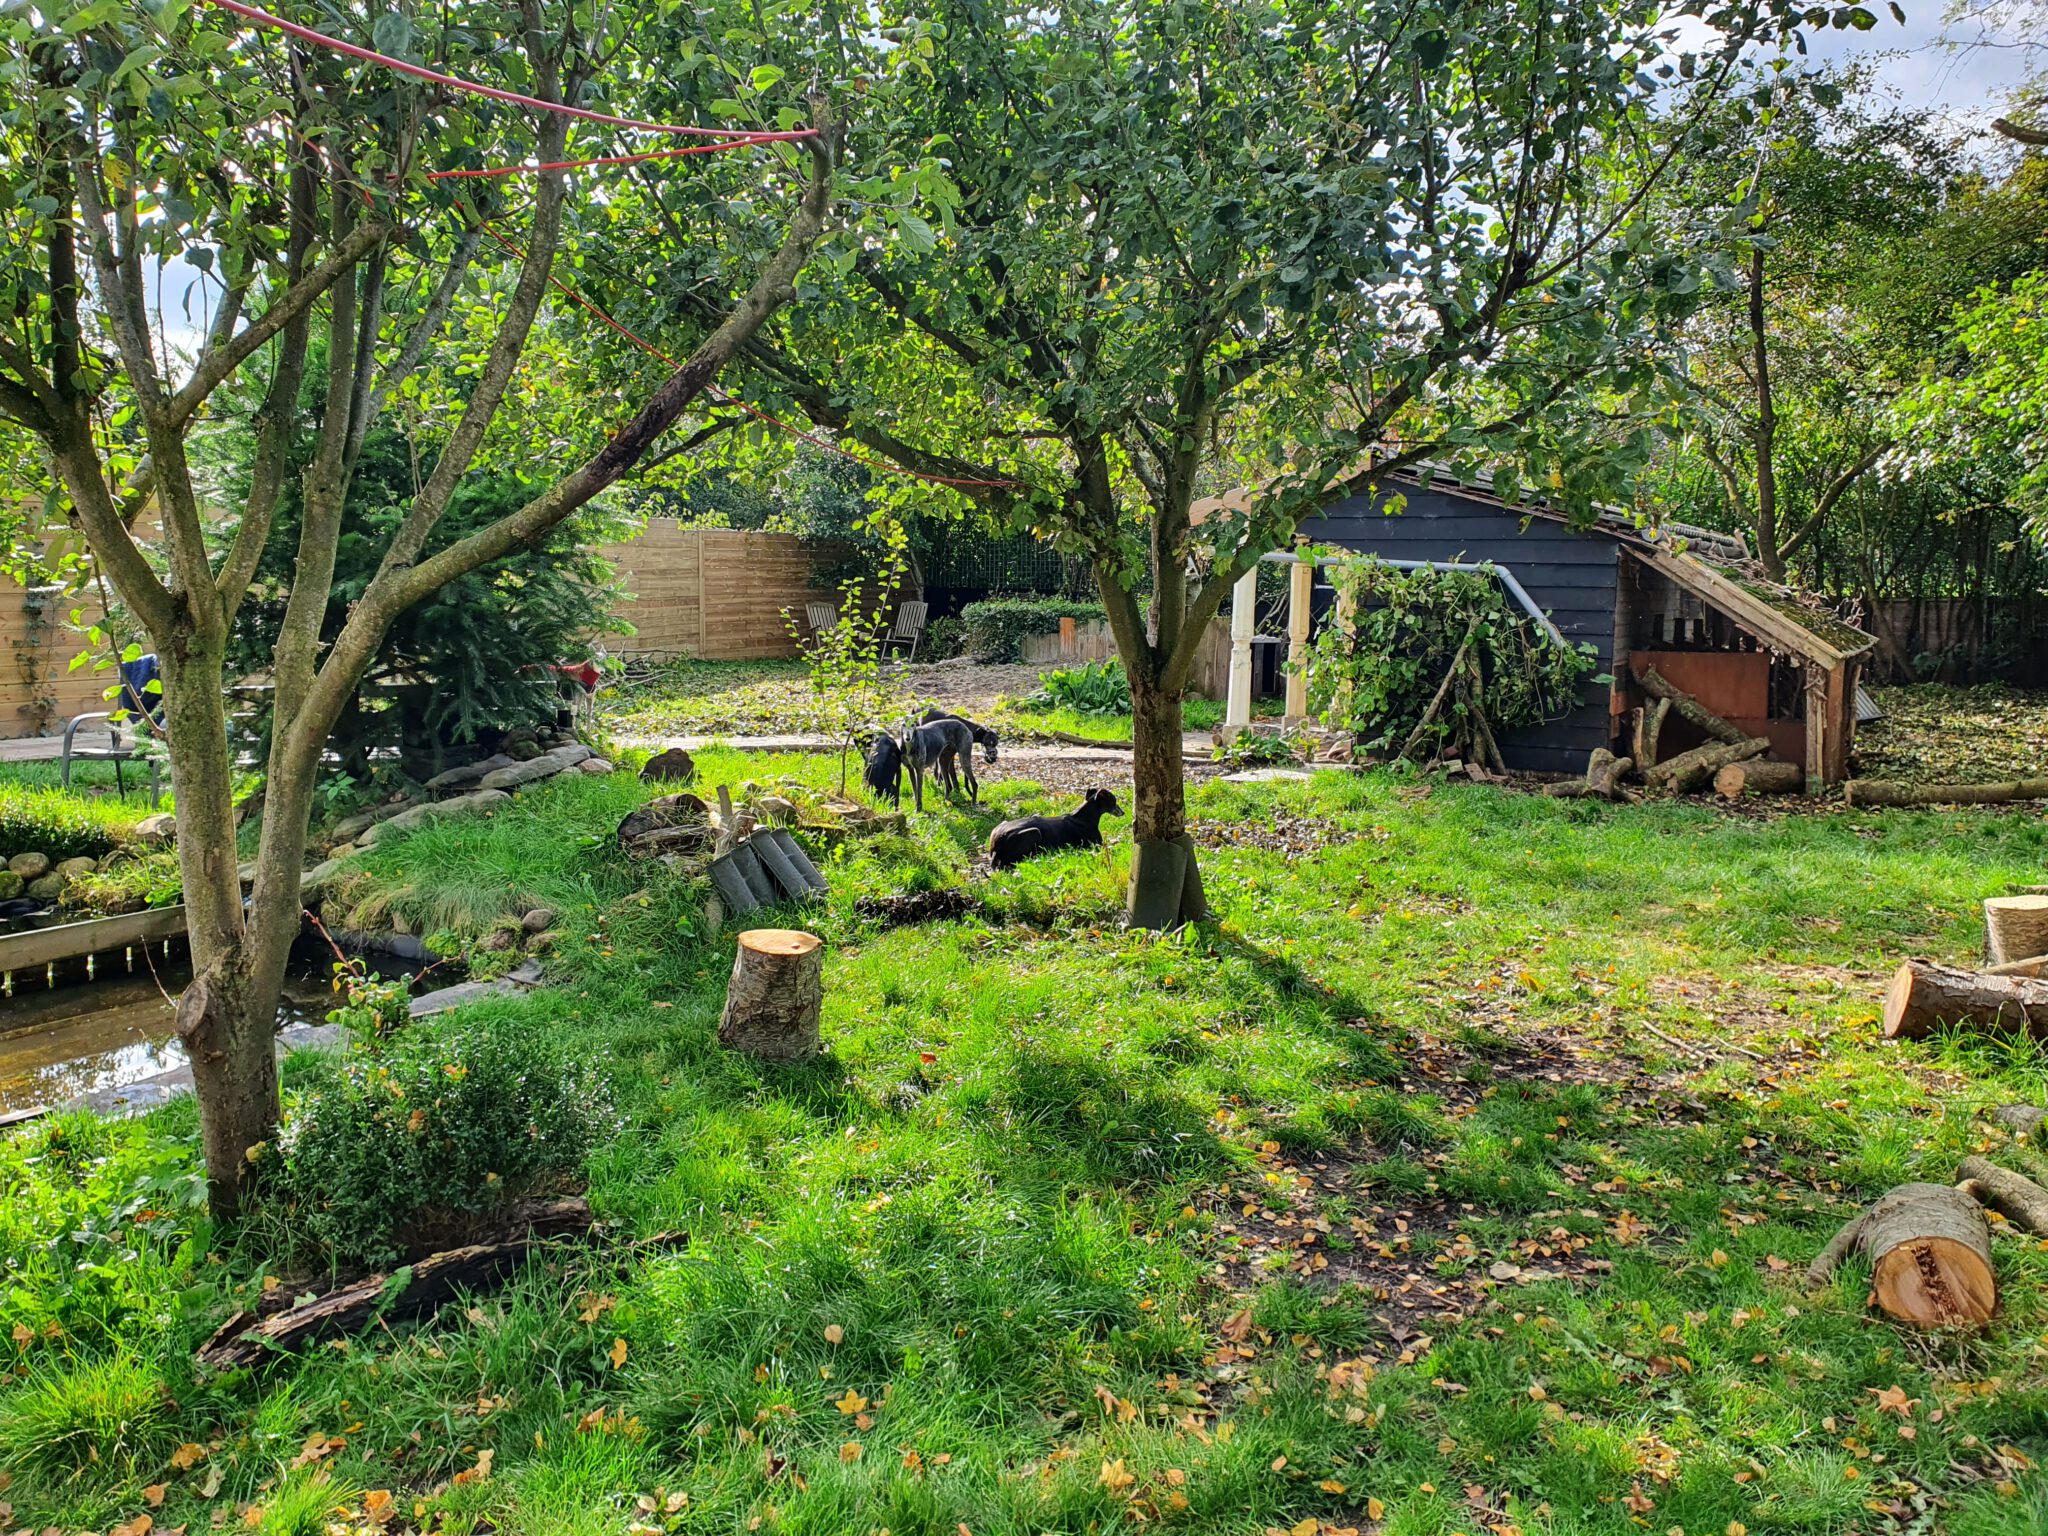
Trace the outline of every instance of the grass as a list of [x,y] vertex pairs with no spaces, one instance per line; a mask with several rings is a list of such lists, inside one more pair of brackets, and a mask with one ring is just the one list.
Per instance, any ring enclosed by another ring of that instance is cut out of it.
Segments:
[[[1912,1337],[1867,1314],[1859,1271],[1809,1295],[1798,1271],[1847,1212],[1902,1178],[1942,1178],[1986,1139],[1982,1108],[2048,1095],[2048,1059],[2037,1048],[1954,1040],[1886,1047],[1874,1027],[1882,971],[1904,953],[1972,954],[1978,900],[2048,863],[2048,826],[2028,814],[1842,813],[1750,821],[1686,803],[1612,807],[1381,775],[1199,788],[1192,800],[1216,924],[1168,938],[1118,928],[1128,824],[1110,823],[1112,848],[969,877],[970,853],[996,818],[1047,805],[1029,784],[993,784],[979,813],[946,807],[830,860],[831,898],[799,919],[829,940],[824,1060],[773,1071],[714,1044],[733,945],[694,938],[696,884],[619,860],[602,835],[649,791],[625,774],[551,782],[489,819],[436,824],[374,851],[373,877],[454,909],[513,888],[560,911],[551,988],[475,1008],[606,1064],[627,1128],[589,1162],[592,1203],[631,1233],[687,1230],[683,1251],[566,1250],[421,1325],[373,1329],[251,1377],[195,1377],[191,1349],[230,1309],[262,1294],[271,1256],[213,1233],[191,1201],[192,1106],[107,1126],[65,1119],[0,1142],[0,1339],[19,1324],[13,1380],[0,1389],[0,1446],[19,1523],[102,1530],[164,1486],[157,1526],[308,1529],[390,1492],[393,1530],[1014,1533],[1381,1531],[1387,1536],[1928,1531],[2017,1536],[2048,1523],[2039,1459],[2048,1454],[2048,1250],[2000,1235],[2004,1313],[1976,1339]],[[858,898],[965,879],[984,902],[975,916],[890,930],[856,910]],[[823,784],[834,763],[708,750],[699,781]],[[125,1440],[112,1380],[163,1383]],[[1911,1418],[1879,1406],[1899,1386]]]
[[53,861],[81,855],[97,857],[130,839],[137,824],[154,812],[143,796],[125,801],[115,797],[81,794],[41,784],[0,780],[0,852],[11,855],[32,851],[47,853]]

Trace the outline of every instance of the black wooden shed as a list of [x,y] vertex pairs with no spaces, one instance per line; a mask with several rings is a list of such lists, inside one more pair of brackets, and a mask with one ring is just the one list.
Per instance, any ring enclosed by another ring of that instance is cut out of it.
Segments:
[[[1723,718],[1773,740],[1772,755],[1805,766],[1810,784],[1846,777],[1856,717],[1856,671],[1875,640],[1808,600],[1760,576],[1741,538],[1680,524],[1649,525],[1618,511],[1581,523],[1544,507],[1504,503],[1485,484],[1459,483],[1419,470],[1354,479],[1298,530],[1301,540],[1392,560],[1490,563],[1510,572],[1567,641],[1592,645],[1604,680],[1589,681],[1577,706],[1564,716],[1502,737],[1500,745],[1508,766],[1527,771],[1578,774],[1597,747],[1628,752],[1631,721],[1645,700],[1635,681],[1649,665]],[[1698,742],[1674,721],[1659,756]]]

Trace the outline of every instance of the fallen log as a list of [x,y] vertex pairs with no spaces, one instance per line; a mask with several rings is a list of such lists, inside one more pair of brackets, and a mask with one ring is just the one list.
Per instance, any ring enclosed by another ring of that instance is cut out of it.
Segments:
[[1635,711],[1634,758],[1640,770],[1645,772],[1657,762],[1659,740],[1663,724],[1672,707],[1670,699],[1660,699],[1653,708],[1639,708]]
[[1676,687],[1661,676],[1654,667],[1647,668],[1638,681],[1645,692],[1662,701],[1668,702],[1675,712],[1719,742],[1729,745],[1739,744],[1748,739],[1741,729],[1708,710],[1693,696]]
[[1713,778],[1714,789],[1723,799],[1738,800],[1745,794],[1781,794],[1801,792],[1805,786],[1805,772],[1798,764],[1764,759],[1727,764],[1718,771]]
[[1984,1029],[2022,1032],[2048,1040],[2048,980],[2016,976],[1998,976],[1914,959],[1901,964],[1887,991],[1883,1013],[1883,1032],[1886,1039],[1916,1039],[1926,1037],[1942,1024],[1977,1026]]
[[1990,1117],[2011,1133],[2015,1138],[2031,1141],[2040,1135],[2044,1123],[2048,1123],[2048,1109],[2033,1105],[2016,1104],[1999,1106],[1990,1111]]
[[267,1317],[240,1311],[202,1345],[196,1356],[199,1365],[218,1370],[253,1367],[276,1355],[295,1353],[328,1335],[357,1330],[376,1319],[414,1316],[438,1308],[459,1293],[494,1281],[545,1242],[561,1237],[586,1235],[594,1222],[587,1200],[575,1197],[525,1206],[518,1227],[502,1240],[475,1244],[439,1252],[391,1272],[380,1272]]
[[1634,767],[1633,757],[1617,757],[1608,748],[1597,748],[1591,755],[1586,773],[1582,779],[1562,781],[1546,785],[1543,790],[1544,795],[1556,798],[1598,798],[1614,801],[1639,798],[1623,787],[1621,781]]
[[1761,756],[1769,750],[1771,743],[1766,737],[1750,737],[1736,743],[1713,743],[1696,748],[1654,765],[1645,772],[1645,781],[1654,788],[1669,788],[1675,793],[1685,793],[1702,788],[1711,782],[1720,769],[1730,764]]
[[1845,800],[1850,807],[1906,807],[1958,804],[2000,804],[2048,798],[2048,779],[2023,780],[2003,783],[1915,785],[1879,780],[1853,779],[1844,784]]
[[1988,1209],[1998,1212],[2013,1226],[2034,1236],[2048,1236],[2048,1190],[2023,1175],[1995,1164],[1983,1157],[1965,1157],[1958,1166],[1958,1187]]
[[1983,974],[1996,976],[2039,977],[2048,966],[2048,954],[2039,954],[1986,967]]
[[1128,751],[1135,750],[1132,741],[1124,741],[1092,738],[1053,729],[1045,734],[1056,743],[1079,747],[1105,750]]
[[1987,1225],[1981,1206],[1964,1191],[1945,1185],[1913,1183],[1892,1190],[1844,1226],[1814,1260],[1805,1277],[1809,1286],[1824,1284],[1842,1259],[1853,1251],[1869,1257],[1872,1267],[1871,1288],[1874,1299],[1889,1315],[1922,1328],[1937,1328],[1982,1324],[1997,1310],[1997,1289]]

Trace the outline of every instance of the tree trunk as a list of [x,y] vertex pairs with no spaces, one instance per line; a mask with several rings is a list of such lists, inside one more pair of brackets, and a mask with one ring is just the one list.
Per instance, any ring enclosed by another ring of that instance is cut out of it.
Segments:
[[1182,688],[1166,688],[1147,675],[1143,665],[1127,665],[1133,699],[1134,853],[1127,903],[1128,920],[1133,927],[1165,929],[1207,917],[1196,849],[1186,830],[1185,788],[1182,743]]
[[2000,804],[2048,798],[2048,779],[1981,784],[1912,785],[1880,780],[1854,779],[1845,784],[1846,803],[1852,807],[1908,807],[1957,804]]
[[1638,681],[1647,694],[1662,701],[1667,701],[1677,713],[1716,740],[1726,744],[1738,744],[1747,739],[1742,730],[1707,709],[1694,697],[1664,680],[1654,667],[1648,667]]
[[803,1061],[819,1054],[824,945],[817,936],[797,930],[757,929],[740,933],[726,1006],[718,1031],[719,1044],[773,1061]]
[[1882,1032],[1887,1039],[1923,1039],[1943,1024],[1967,1024],[1986,1029],[2024,1032],[2038,1039],[2048,1039],[2048,981],[2019,976],[1993,976],[1930,962],[1908,961],[1897,970],[1885,998]]
[[1982,1324],[1997,1310],[1997,1291],[1985,1216],[1968,1194],[1946,1185],[1914,1183],[1894,1189],[1841,1229],[1814,1261],[1807,1274],[1808,1285],[1821,1285],[1850,1251],[1866,1254],[1872,1262],[1871,1289],[1879,1305],[1892,1316],[1924,1328]]
[[1747,792],[1753,794],[1788,794],[1803,791],[1806,781],[1804,770],[1795,764],[1769,760],[1762,760],[1728,764],[1716,773],[1713,781],[1716,792],[1725,799],[1738,800]]
[[179,1001],[174,1026],[188,1054],[196,1093],[208,1112],[202,1116],[202,1142],[212,1213],[221,1222],[236,1220],[249,1151],[273,1134],[279,1108],[275,1053],[276,1011],[284,957],[268,987],[248,970],[251,952],[238,872],[220,649],[182,626],[162,653],[166,728],[176,793],[177,845],[191,947],[192,979]]
[[1768,738],[1752,737],[1735,744],[1716,743],[1693,749],[1657,764],[1644,772],[1645,782],[1653,788],[1669,788],[1675,793],[1686,793],[1706,786],[1720,769],[1732,763],[1760,756],[1769,750]]

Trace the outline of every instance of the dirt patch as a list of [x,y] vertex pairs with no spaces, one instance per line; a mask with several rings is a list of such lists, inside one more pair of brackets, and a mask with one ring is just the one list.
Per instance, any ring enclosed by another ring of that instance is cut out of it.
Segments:
[[979,899],[962,889],[956,887],[897,895],[863,897],[856,901],[855,910],[861,916],[878,920],[885,929],[959,918],[980,909]]
[[1363,831],[1347,828],[1325,817],[1297,814],[1273,805],[1256,814],[1228,820],[1202,818],[1190,821],[1189,830],[1199,847],[1251,849],[1294,857],[1316,854],[1328,848],[1366,840],[1385,841],[1389,834],[1379,826]]

